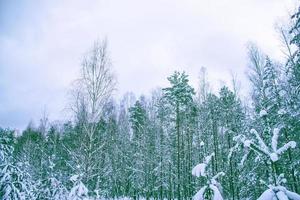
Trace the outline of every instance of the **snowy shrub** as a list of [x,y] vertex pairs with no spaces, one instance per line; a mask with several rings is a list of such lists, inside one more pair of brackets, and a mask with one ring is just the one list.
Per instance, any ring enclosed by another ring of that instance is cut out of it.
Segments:
[[206,185],[203,186],[195,195],[193,199],[196,200],[204,200],[207,192],[207,194],[209,193],[208,190],[212,191],[212,195],[213,194],[211,198],[213,200],[223,200],[223,198],[221,192],[221,186],[219,182],[217,181],[218,177],[223,176],[226,174],[224,172],[220,172],[213,176],[207,168],[207,167],[211,160],[214,155],[213,152],[212,154],[206,157],[205,156],[204,162],[197,165],[192,169],[192,175],[198,177],[205,177],[206,179]]
[[18,167],[11,164],[6,164],[2,169],[0,173],[0,197],[5,200],[26,199],[26,186],[23,179],[23,173]]
[[87,200],[89,199],[88,194],[88,190],[87,188],[82,182],[79,175],[74,175],[69,179],[73,182],[73,186],[71,190],[70,191],[68,198],[70,200]]
[[51,177],[41,182],[39,189],[39,198],[48,199],[60,200],[64,200],[67,199],[67,190],[63,184],[57,179],[55,177]]

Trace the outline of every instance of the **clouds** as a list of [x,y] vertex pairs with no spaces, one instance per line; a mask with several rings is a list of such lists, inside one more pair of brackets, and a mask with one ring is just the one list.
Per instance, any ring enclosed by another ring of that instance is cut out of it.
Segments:
[[24,127],[31,118],[37,120],[41,115],[45,104],[52,119],[60,119],[66,117],[62,110],[66,107],[67,101],[66,95],[71,82],[77,77],[82,56],[90,47],[95,39],[107,37],[109,41],[109,47],[115,71],[118,77],[118,96],[127,91],[133,91],[139,94],[148,92],[157,86],[165,86],[167,82],[166,77],[175,70],[185,70],[190,75],[192,84],[196,85],[200,66],[206,66],[210,77],[216,86],[221,78],[228,82],[230,78],[229,70],[237,72],[239,79],[245,80],[244,72],[246,65],[245,44],[250,40],[254,40],[268,53],[275,58],[280,56],[279,44],[273,26],[277,19],[286,15],[288,10],[294,7],[294,1],[290,0],[283,1],[233,0],[214,0],[210,1],[202,0],[155,0],[151,1],[129,0],[123,1],[111,0],[65,1],[44,2],[32,1],[13,1],[1,2],[0,29],[0,126]]

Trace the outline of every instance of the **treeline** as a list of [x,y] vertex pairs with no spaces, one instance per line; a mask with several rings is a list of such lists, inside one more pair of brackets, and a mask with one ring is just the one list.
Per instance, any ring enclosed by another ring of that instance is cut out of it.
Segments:
[[[279,183],[298,194],[300,190],[300,33],[300,11],[292,17],[292,27],[287,31],[280,31],[286,46],[287,61],[281,65],[275,62],[253,45],[249,46],[249,79],[252,84],[251,103],[244,104],[240,99],[236,87],[232,90],[225,86],[216,94],[211,92],[204,68],[202,69],[197,91],[189,84],[188,75],[183,72],[175,72],[168,77],[169,87],[155,90],[151,95],[137,98],[131,93],[126,94],[119,103],[111,96],[115,86],[115,79],[111,71],[106,42],[97,42],[83,59],[81,75],[72,88],[72,98],[70,105],[74,118],[66,123],[50,123],[45,115],[36,128],[32,123],[19,135],[14,130],[0,129],[0,156],[1,164],[0,183],[0,198],[5,199],[69,199],[130,197],[134,199],[144,198],[165,199],[191,199],[199,189],[207,181],[203,178],[196,178],[191,175],[193,167],[204,160],[206,156],[212,153],[210,169],[213,174],[224,172],[223,176],[219,178],[221,194],[226,199],[256,199],[269,187],[266,183],[277,185],[277,176],[283,177],[287,180]],[[241,134],[256,140],[252,130],[255,129],[267,146],[272,146],[274,128],[280,130],[279,145],[283,145],[289,141],[295,141],[298,146],[289,149],[276,160],[272,154],[270,161],[267,155],[254,153],[247,148],[250,144],[239,145],[238,141]]]

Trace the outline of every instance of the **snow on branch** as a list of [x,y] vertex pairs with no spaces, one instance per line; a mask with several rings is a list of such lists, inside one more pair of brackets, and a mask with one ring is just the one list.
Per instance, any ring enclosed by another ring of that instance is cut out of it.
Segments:
[[205,171],[207,166],[211,159],[214,155],[214,153],[213,153],[210,155],[205,157],[204,162],[205,163],[201,163],[195,166],[192,170],[192,175],[197,177],[204,176],[202,177],[206,176]]
[[224,176],[225,174],[224,172],[220,172],[215,175],[210,174],[206,172],[206,169],[209,163],[214,155],[214,153],[213,153],[210,155],[205,157],[204,162],[199,164],[194,167],[191,174],[197,177],[203,176],[201,177],[206,177],[207,180],[206,185],[203,186],[195,195],[193,199],[196,200],[204,200],[205,192],[206,192],[208,188],[213,192],[212,200],[223,200],[223,198],[220,191],[221,185],[218,183],[217,178],[221,177],[219,176]]
[[291,141],[287,143],[282,147],[277,150],[276,153],[280,155],[282,154],[290,148],[295,148],[296,146],[296,142],[295,141]]
[[257,200],[271,200],[275,199],[282,200],[300,200],[300,195],[296,193],[292,192],[288,190],[283,186],[276,186],[270,185],[268,189],[264,192],[261,195]]
[[207,186],[203,186],[195,195],[193,199],[196,200],[204,200],[204,195],[205,191],[207,188]]
[[250,132],[250,133],[255,135],[258,142],[259,149],[263,152],[268,155],[270,154],[270,151],[269,151],[267,146],[263,140],[255,129],[251,129]]
[[[256,144],[251,140],[246,138],[246,136],[242,135],[237,136],[234,140],[243,143],[244,147],[253,150],[260,155],[263,154],[273,163],[277,162],[282,154],[286,151],[291,148],[296,148],[296,141],[290,141],[284,144],[282,147],[278,148],[278,141],[280,136],[280,132],[281,128],[273,128],[273,134],[271,140],[271,144],[267,145],[264,140],[263,140],[255,129],[251,129],[250,133],[255,135],[257,142]],[[274,185],[272,184],[268,185],[265,183],[268,187],[268,189],[262,193],[258,200],[271,200],[275,199],[282,200],[300,200],[300,195],[289,191],[283,186],[280,184],[286,183],[286,179],[284,178],[284,174],[280,174],[278,177],[276,173],[273,175],[275,176]],[[242,163],[247,155],[243,157]]]
[[256,141],[257,139],[257,144],[252,141],[253,140],[248,139],[243,135],[241,135],[235,138],[236,141],[241,141],[239,142],[243,143],[244,147],[249,148],[260,154],[263,154],[267,156],[272,162],[276,162],[282,154],[290,148],[295,148],[296,146],[296,142],[294,141],[290,141],[283,145],[282,147],[278,148],[278,140],[280,136],[280,128],[274,128],[273,130],[273,134],[271,140],[271,144],[268,146],[255,129],[251,129],[250,132],[251,134],[255,135]]

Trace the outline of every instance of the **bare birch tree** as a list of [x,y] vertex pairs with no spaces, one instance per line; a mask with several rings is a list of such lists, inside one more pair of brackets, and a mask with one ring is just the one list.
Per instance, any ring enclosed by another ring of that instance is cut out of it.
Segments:
[[103,157],[103,153],[101,149],[104,147],[105,143],[101,138],[101,132],[97,127],[102,115],[103,106],[111,97],[116,85],[115,77],[112,71],[112,65],[108,54],[107,45],[107,40],[96,41],[91,49],[84,57],[81,66],[81,71],[79,79],[75,81],[74,88],[72,91],[73,98],[71,107],[74,113],[75,119],[80,126],[79,128],[81,133],[80,143],[78,149],[80,153],[72,153],[75,161],[73,164],[77,166],[75,171],[81,175],[83,182],[88,182],[95,187],[93,188],[98,190],[99,184],[98,177],[101,173],[99,172],[101,160]]

